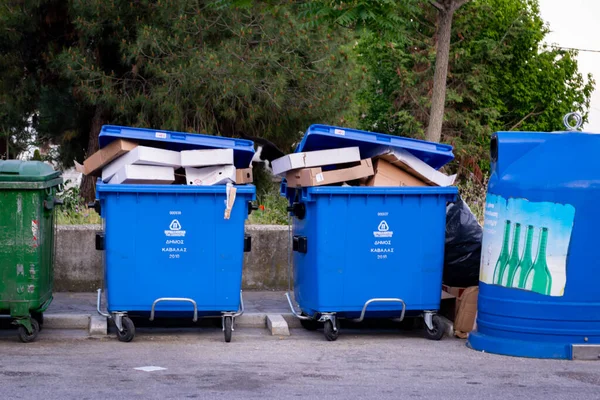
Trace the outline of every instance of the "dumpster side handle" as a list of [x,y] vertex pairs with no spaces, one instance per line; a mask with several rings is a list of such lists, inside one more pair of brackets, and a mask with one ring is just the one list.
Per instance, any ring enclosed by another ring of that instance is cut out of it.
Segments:
[[361,318],[354,320],[357,322],[363,322],[368,306],[373,303],[402,303],[402,310],[400,320],[403,320],[404,318],[406,307],[405,303],[402,299],[396,298],[373,298],[369,300],[364,304],[360,317]]
[[159,298],[154,301],[152,305],[151,310],[150,321],[154,321],[155,309],[156,305],[160,302],[168,301],[177,302],[188,302],[192,304],[194,308],[194,311],[193,322],[197,322],[198,318],[197,304],[196,303],[193,299],[189,298],[188,298],[163,297],[165,298]]

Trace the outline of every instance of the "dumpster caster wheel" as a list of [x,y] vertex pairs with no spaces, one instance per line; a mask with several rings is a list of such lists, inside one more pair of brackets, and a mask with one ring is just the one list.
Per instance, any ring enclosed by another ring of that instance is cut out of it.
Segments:
[[31,315],[31,317],[37,321],[39,326],[39,331],[41,331],[43,330],[44,318],[43,313],[39,312],[32,312]]
[[324,334],[327,341],[334,341],[338,338],[339,334],[339,322],[336,321],[336,325],[337,329],[335,332],[333,329],[333,324],[331,320],[328,320],[324,322]]
[[[318,329],[319,328],[319,324],[318,320],[312,319],[307,320],[301,319],[300,322],[302,327],[307,330],[310,331],[314,331]],[[305,316],[304,312],[303,314],[302,312],[302,316]]]
[[433,329],[429,329],[426,325],[425,328],[425,333],[427,338],[431,340],[439,340],[443,337],[444,333],[444,323],[441,318],[441,317],[437,315],[432,315],[432,321]]
[[124,316],[121,321],[122,325],[123,331],[119,331],[117,328],[117,337],[119,341],[124,342],[128,342],[132,341],[135,335],[135,327],[133,321],[128,317]]
[[233,320],[231,316],[226,316],[224,319],[224,327],[223,325],[225,342],[227,343],[231,342],[233,327]]
[[32,333],[30,334],[28,333],[26,328],[22,325],[19,325],[18,330],[18,336],[21,342],[26,343],[27,343],[35,341],[39,333],[40,329],[40,327],[38,321],[34,319],[31,319],[30,321],[32,329]]

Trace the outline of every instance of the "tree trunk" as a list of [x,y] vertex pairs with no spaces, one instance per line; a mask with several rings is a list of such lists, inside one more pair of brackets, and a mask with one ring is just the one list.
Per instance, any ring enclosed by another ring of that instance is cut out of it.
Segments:
[[427,141],[439,142],[441,137],[445,106],[446,88],[452,25],[453,16],[456,10],[470,0],[441,0],[443,1],[430,0],[430,4],[438,9],[438,23],[436,60],[431,103],[431,107],[426,137]]
[[447,76],[451,35],[452,22],[454,11],[452,7],[449,7],[438,11],[438,20],[437,47],[435,69],[429,121],[426,136],[426,140],[439,143],[441,136],[444,114]]
[[[102,106],[97,106],[92,121],[89,135],[87,153],[87,157],[89,157],[99,149],[98,142],[98,137],[102,126],[105,122],[104,110]],[[83,175],[80,187],[80,193],[83,199],[87,202],[95,201],[95,185],[96,177]]]

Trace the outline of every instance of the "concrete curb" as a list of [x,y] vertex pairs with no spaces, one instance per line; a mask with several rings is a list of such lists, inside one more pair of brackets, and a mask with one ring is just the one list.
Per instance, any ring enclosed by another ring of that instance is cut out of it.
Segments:
[[[100,315],[84,314],[44,314],[44,328],[48,329],[79,330],[88,330],[91,335],[105,335],[108,328],[108,320]],[[235,319],[235,325],[240,327],[257,328],[267,328],[267,313],[246,313]],[[268,314],[280,316],[285,320],[298,320],[291,314]],[[299,327],[299,321],[297,325],[292,327]]]
[[90,317],[88,331],[90,336],[106,336],[108,333],[108,318],[98,315],[93,315]]
[[242,316],[235,318],[235,326],[257,328],[264,328],[267,326],[266,317],[267,313],[244,313]]
[[266,318],[267,320],[267,326],[273,336],[290,336],[288,325],[286,321],[281,314],[268,314]]
[[44,329],[89,329],[91,314],[44,314]]
[[[100,315],[84,314],[44,314],[44,328],[48,329],[79,330],[87,330],[91,336],[106,336],[108,333],[108,320]],[[300,320],[291,313],[246,313],[235,319],[235,327],[258,328],[266,328],[270,330],[272,335],[287,336],[291,335],[289,329],[294,329],[301,328]],[[445,334],[449,337],[454,337],[454,330],[453,323],[449,320],[442,316],[442,319],[446,325]]]

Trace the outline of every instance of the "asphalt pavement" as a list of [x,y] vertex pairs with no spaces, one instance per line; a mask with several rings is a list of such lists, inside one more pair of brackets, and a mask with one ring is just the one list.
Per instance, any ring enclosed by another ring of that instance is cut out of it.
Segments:
[[[269,336],[267,329],[238,328],[231,343],[224,343],[221,330],[212,325],[200,328],[142,328],[132,343],[120,343],[113,336],[100,339],[91,339],[82,331],[45,330],[37,342],[24,345],[16,341],[13,331],[0,331],[0,386],[3,399],[185,399],[189,398],[266,399],[318,398],[337,399],[524,399],[532,400],[575,399],[600,399],[600,363],[589,362],[522,359],[480,353],[466,348],[464,340],[449,338],[434,342],[422,338],[419,330],[401,331],[392,327],[359,329],[345,328],[336,342],[326,342],[321,332],[311,332],[294,328],[290,337]],[[145,367],[160,367],[155,371],[137,370]]]

